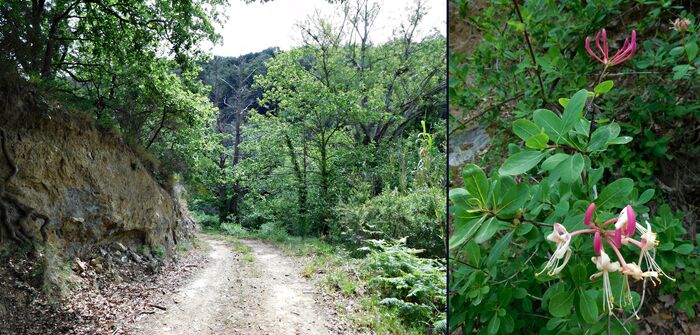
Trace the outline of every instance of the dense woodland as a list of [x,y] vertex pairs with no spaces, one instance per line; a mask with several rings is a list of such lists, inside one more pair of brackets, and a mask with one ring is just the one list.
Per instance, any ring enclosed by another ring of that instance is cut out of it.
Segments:
[[266,231],[274,235],[318,238],[344,249],[354,258],[369,257],[364,278],[383,277],[385,281],[367,283],[381,305],[408,321],[406,328],[428,329],[444,318],[445,191],[446,39],[437,32],[418,29],[427,9],[421,1],[411,5],[389,41],[377,44],[371,36],[381,4],[360,0],[337,4],[337,18],[311,16],[297,26],[304,45],[287,52],[274,48],[238,57],[208,56],[202,47],[205,41],[219,42],[214,26],[222,21],[226,0],[169,1],[106,1],[102,0],[36,1],[5,1],[0,7],[0,65],[3,81],[30,84],[50,109],[61,109],[94,123],[105,136],[121,137],[163,187],[175,194],[183,184],[189,206],[205,229],[232,231]]

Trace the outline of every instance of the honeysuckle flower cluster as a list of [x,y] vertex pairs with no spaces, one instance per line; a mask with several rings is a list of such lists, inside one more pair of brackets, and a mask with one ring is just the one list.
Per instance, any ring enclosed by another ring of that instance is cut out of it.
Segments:
[[595,44],[599,52],[595,52],[591,47],[591,38],[587,37],[585,41],[585,47],[590,56],[605,65],[606,68],[612,66],[622,63],[629,59],[634,55],[636,48],[636,31],[632,30],[631,38],[624,39],[623,47],[616,52],[612,57],[609,57],[609,46],[608,44],[606,30],[603,29],[595,35]]
[[677,18],[673,23],[673,29],[677,31],[678,32],[683,33],[687,31],[688,27],[690,24],[690,20],[686,18]]
[[[659,243],[649,223],[638,224],[634,210],[629,205],[622,209],[619,216],[603,222],[599,222],[594,218],[595,210],[595,204],[591,203],[587,209],[584,218],[584,224],[589,227],[569,233],[565,227],[559,223],[554,223],[552,233],[547,236],[547,240],[556,244],[556,249],[545,265],[544,269],[537,274],[538,276],[545,272],[551,276],[555,275],[561,272],[571,257],[571,240],[575,235],[593,234],[593,250],[595,255],[591,260],[596,266],[598,272],[590,276],[591,281],[603,277],[604,299],[604,306],[611,315],[615,303],[609,276],[612,273],[618,272],[623,275],[623,297],[622,306],[632,303],[632,299],[629,287],[629,278],[636,280],[644,280],[648,279],[660,282],[662,276],[675,281],[662,270],[654,258],[655,254],[654,249]],[[622,246],[629,246],[638,248],[640,252],[639,258],[634,262],[627,262],[620,251]],[[639,237],[635,238],[637,232]]]

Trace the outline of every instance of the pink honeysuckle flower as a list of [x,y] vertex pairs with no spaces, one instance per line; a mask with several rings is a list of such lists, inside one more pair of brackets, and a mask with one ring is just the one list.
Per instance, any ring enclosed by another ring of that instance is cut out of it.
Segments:
[[[601,55],[600,56],[590,48],[590,37],[587,37],[585,41],[585,46],[588,53],[594,58],[606,66],[606,67],[620,64],[631,58],[634,54],[636,49],[636,31],[632,31],[631,39],[625,39],[624,43],[622,48],[618,50],[612,58],[609,58],[609,48],[605,29],[603,29],[595,35],[595,39],[597,48]],[[601,39],[602,41],[602,47],[601,44]]]
[[615,224],[615,229],[621,229],[624,235],[628,236],[632,236],[634,234],[636,226],[636,217],[634,211],[631,206],[628,205],[622,210]]
[[602,248],[600,251],[600,255],[591,259],[594,263],[599,271],[591,276],[590,279],[594,280],[601,276],[603,277],[604,293],[604,306],[608,308],[608,313],[611,314],[614,307],[614,298],[611,287],[609,275],[610,272],[616,272],[620,270],[620,266],[619,261],[611,262],[609,257]]
[[594,237],[593,244],[594,242],[594,252],[596,255],[600,255],[601,254],[602,246],[602,238],[599,232],[595,232]]
[[611,241],[614,243],[612,243],[615,247],[620,248],[622,244],[622,230],[620,229],[615,229],[613,237]]
[[687,31],[688,27],[690,24],[690,20],[686,18],[677,18],[673,23],[673,29],[679,32],[683,33]]
[[[641,237],[640,245],[639,246],[641,250],[637,266],[641,266],[642,259],[646,260],[647,269],[658,274],[660,274],[669,279],[675,282],[675,279],[666,274],[660,267],[655,260],[655,252],[654,247],[659,243],[656,239],[656,234],[652,232],[651,226],[647,220],[645,229],[641,224],[637,225],[637,229],[640,233]],[[651,252],[654,252],[653,256]],[[653,278],[658,278],[658,276]]]
[[[571,256],[572,251],[570,247],[571,240],[575,235],[593,234],[593,250],[596,256],[591,258],[599,271],[590,276],[591,281],[603,276],[604,294],[604,309],[607,309],[609,314],[613,314],[613,310],[615,303],[609,276],[610,272],[620,272],[623,276],[620,307],[633,303],[629,282],[630,277],[636,280],[649,279],[660,281],[660,275],[675,280],[664,273],[654,259],[654,247],[659,243],[656,239],[656,234],[652,232],[651,226],[647,221],[644,225],[636,223],[636,216],[632,207],[628,205],[621,211],[620,215],[599,224],[595,223],[593,219],[596,204],[589,204],[584,217],[584,224],[589,227],[569,233],[563,225],[556,222],[553,226],[553,230],[546,239],[556,244],[556,249],[541,272],[536,275],[546,272],[550,275],[554,275],[562,271]],[[624,258],[620,249],[624,245],[634,245],[640,249],[640,255],[637,263],[628,263]],[[617,260],[613,262],[605,251],[606,244],[613,251]],[[646,261],[647,269],[642,271],[641,263],[643,259]],[[640,241],[634,239],[635,232],[640,232]],[[605,228],[614,224],[614,229]],[[605,50],[602,46],[600,50]]]
[[543,270],[536,274],[538,276],[548,270],[547,274],[551,276],[559,273],[569,261],[571,254],[570,244],[571,236],[563,225],[556,223],[553,226],[553,231],[547,236],[547,240],[556,243],[556,249],[549,259]]
[[584,224],[588,226],[592,227],[594,226],[591,222],[592,216],[594,212],[595,208],[595,203],[591,203],[587,209],[585,215],[584,220]]
[[624,275],[632,277],[636,280],[640,280],[644,278],[652,278],[656,279],[658,277],[658,273],[655,271],[642,271],[638,264],[632,263],[628,263],[623,267],[622,272]]

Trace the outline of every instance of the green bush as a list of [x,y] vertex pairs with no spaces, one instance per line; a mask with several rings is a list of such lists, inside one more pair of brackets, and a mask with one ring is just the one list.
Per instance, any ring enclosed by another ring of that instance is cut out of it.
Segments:
[[369,240],[370,246],[361,248],[369,253],[363,261],[362,271],[370,289],[382,299],[380,303],[397,309],[402,318],[407,322],[413,324],[421,324],[431,327],[445,318],[446,298],[446,289],[445,266],[440,261],[418,257],[420,251],[406,246],[406,239],[390,242],[380,240]]
[[195,219],[195,221],[205,227],[219,227],[220,223],[220,219],[218,215],[210,215],[203,212],[197,211],[193,211],[192,214]]
[[358,205],[340,204],[337,208],[337,221],[334,227],[334,235],[341,241],[353,246],[358,247],[362,245],[364,240],[373,239],[399,239],[407,237],[407,245],[413,248],[425,250],[424,255],[440,258],[444,257],[444,243],[441,223],[445,210],[444,190],[434,188],[421,188],[405,194],[400,194],[397,190],[387,191]]
[[248,230],[240,225],[238,224],[227,223],[223,223],[222,225],[221,223],[221,228],[226,234],[238,237],[244,237],[248,235]]
[[269,222],[271,223],[263,223],[257,231],[256,234],[259,238],[281,242],[287,240],[289,236],[286,229],[283,227],[281,227],[277,224]]

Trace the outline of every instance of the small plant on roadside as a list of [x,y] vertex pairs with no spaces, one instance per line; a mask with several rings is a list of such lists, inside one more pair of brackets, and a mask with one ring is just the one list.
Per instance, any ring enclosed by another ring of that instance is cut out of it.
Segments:
[[368,240],[369,246],[361,249],[370,252],[363,261],[362,271],[368,282],[369,289],[382,298],[381,303],[396,309],[404,320],[409,323],[422,325],[428,328],[432,328],[434,324],[445,318],[446,294],[445,266],[437,260],[422,258],[417,255],[423,251],[406,247],[406,240],[402,239],[394,242],[389,242],[382,240]]
[[165,251],[163,247],[161,246],[155,247],[157,248],[152,249],[151,253],[155,256],[159,257],[160,258],[164,257],[165,253]]

